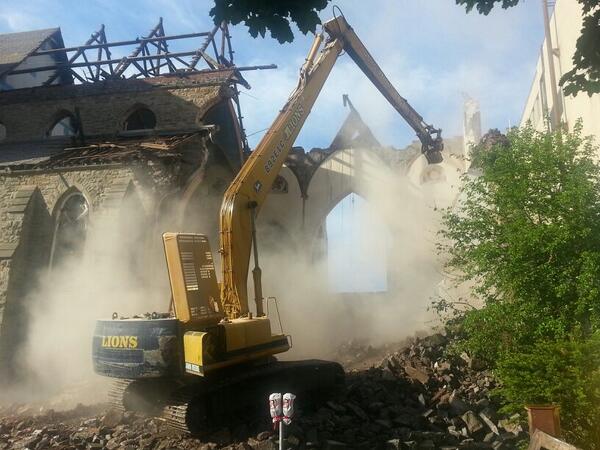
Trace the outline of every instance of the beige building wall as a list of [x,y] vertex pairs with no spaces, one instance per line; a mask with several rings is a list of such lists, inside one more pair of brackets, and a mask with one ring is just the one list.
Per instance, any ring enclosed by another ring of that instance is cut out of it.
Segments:
[[[576,42],[580,34],[582,23],[582,9],[577,0],[556,0],[554,10],[550,18],[550,31],[553,50],[552,61],[548,61],[547,42],[546,38],[541,47],[531,89],[527,99],[521,120],[521,127],[529,121],[537,129],[541,131],[545,130],[547,120],[553,107],[552,95],[550,79],[550,62],[554,64],[557,85],[562,75],[573,68],[572,58],[575,51]],[[580,93],[575,97],[571,96],[565,97],[561,88],[557,86],[561,119],[570,131],[580,117],[583,122],[583,135],[592,135],[600,137],[600,95],[594,95],[590,97],[584,93]]]

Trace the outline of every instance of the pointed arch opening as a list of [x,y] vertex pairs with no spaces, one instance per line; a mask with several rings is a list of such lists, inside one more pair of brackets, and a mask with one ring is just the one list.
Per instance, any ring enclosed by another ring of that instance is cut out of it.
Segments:
[[55,226],[50,258],[50,268],[54,267],[64,261],[69,257],[77,256],[81,254],[86,238],[89,221],[89,216],[90,206],[85,196],[79,190],[73,189],[64,194],[57,204],[54,215],[55,219]]
[[56,138],[72,137],[76,135],[78,131],[78,126],[77,121],[74,115],[68,111],[60,111],[56,116],[47,132],[47,137]]
[[326,217],[326,231],[327,265],[330,290],[337,293],[365,293],[384,292],[388,290],[388,252],[390,240],[389,232],[383,220],[364,198],[355,193],[350,193],[337,203]]
[[156,116],[150,109],[145,106],[136,106],[133,110],[126,118],[123,127],[125,131],[130,131],[151,130],[155,128],[157,123]]

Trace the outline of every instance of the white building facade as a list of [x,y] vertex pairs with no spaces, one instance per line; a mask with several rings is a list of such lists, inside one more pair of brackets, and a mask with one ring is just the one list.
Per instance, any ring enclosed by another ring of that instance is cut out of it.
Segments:
[[[577,120],[581,118],[583,122],[583,134],[595,136],[600,139],[600,95],[589,96],[585,93],[580,93],[576,96],[564,96],[561,87],[557,85],[561,77],[574,67],[572,60],[582,25],[582,9],[577,0],[556,0],[553,12],[549,20],[549,30],[552,50],[548,53],[548,38],[545,39],[541,46],[535,73],[529,95],[527,99],[521,120],[521,126],[529,122],[539,131],[546,130],[554,108],[559,109],[556,113],[562,123],[566,125],[566,129],[572,130]],[[551,72],[553,66],[556,83],[554,87],[556,91],[557,105],[553,105],[552,80]],[[553,54],[550,59],[549,53]]]

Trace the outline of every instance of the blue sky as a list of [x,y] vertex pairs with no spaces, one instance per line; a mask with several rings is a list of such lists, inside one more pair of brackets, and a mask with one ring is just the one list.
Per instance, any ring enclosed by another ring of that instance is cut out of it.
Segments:
[[[473,13],[468,15],[451,0],[337,0],[338,6],[402,95],[430,122],[443,129],[445,137],[460,134],[462,127],[462,92],[480,100],[484,130],[491,127],[504,128],[519,121],[534,70],[543,34],[540,4],[535,0],[523,0],[519,6],[507,11],[499,9],[486,17]],[[109,40],[129,39],[146,34],[162,15],[166,32],[172,34],[209,30],[212,25],[208,14],[212,0],[104,0],[100,1],[46,0],[0,0],[0,33],[60,26],[66,45],[82,44],[101,23],[105,24]],[[414,140],[414,134],[355,66],[348,56],[341,56],[296,144],[309,148],[328,145],[346,114],[340,96],[347,92],[363,117],[384,144],[402,147]],[[281,45],[271,38],[251,38],[242,24],[232,28],[233,43],[238,65],[277,64],[278,70],[246,73],[253,89],[241,95],[248,134],[268,127],[296,83],[298,71],[313,38],[299,34],[294,43]],[[331,7],[321,13],[323,21],[331,17]],[[256,144],[262,133],[255,133],[250,140],[252,145]],[[192,44],[189,40],[185,49],[190,49]]]

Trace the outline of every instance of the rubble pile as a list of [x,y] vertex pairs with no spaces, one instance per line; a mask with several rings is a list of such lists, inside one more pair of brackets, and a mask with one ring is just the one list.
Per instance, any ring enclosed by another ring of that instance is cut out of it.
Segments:
[[[450,339],[440,334],[414,340],[398,352],[389,353],[367,370],[352,370],[348,373],[345,391],[315,408],[300,407],[294,422],[286,430],[286,448],[299,449],[489,449],[502,450],[515,449],[527,436],[519,424],[519,417],[501,417],[490,395],[495,383],[493,376],[467,356],[448,358],[444,351]],[[268,450],[277,448],[277,436],[271,430],[270,418],[265,400],[264,416],[228,422],[228,428],[212,430],[200,439],[181,435],[171,430],[159,419],[107,409],[105,404],[92,407],[79,406],[71,411],[60,413],[49,410],[34,411],[14,406],[0,410],[0,449],[33,449],[56,448],[71,449],[148,450],[187,449]],[[371,358],[376,351],[358,346],[354,351],[349,343],[343,354],[357,353]]]
[[[463,353],[460,357],[449,358],[444,352],[451,339],[441,334],[436,334],[417,340],[399,352],[386,356],[380,364],[366,372],[362,377],[372,379],[370,383],[388,387],[378,401],[379,418],[374,421],[385,427],[391,423],[400,427],[393,427],[394,437],[387,441],[387,448],[422,448],[515,449],[519,441],[527,439],[527,435],[519,424],[520,416],[503,417],[498,414],[499,405],[489,396],[496,385],[493,375],[476,360]],[[399,388],[400,398],[394,399],[389,397]],[[372,403],[370,409],[377,407]],[[363,381],[362,386],[369,385]]]

